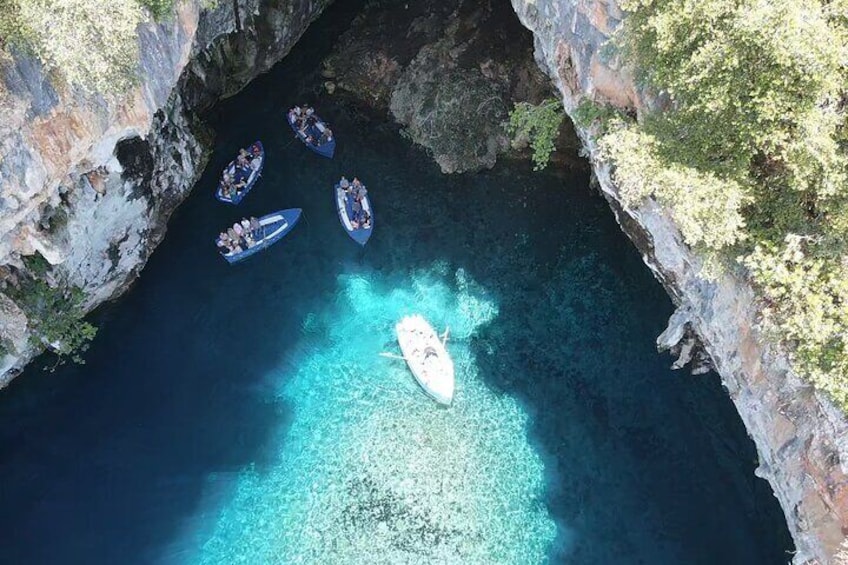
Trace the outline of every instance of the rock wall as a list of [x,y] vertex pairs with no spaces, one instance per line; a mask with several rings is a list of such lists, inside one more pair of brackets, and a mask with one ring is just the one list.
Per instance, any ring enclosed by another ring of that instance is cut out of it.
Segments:
[[121,293],[136,276],[165,232],[167,218],[184,198],[203,169],[211,134],[195,115],[222,97],[231,95],[283,57],[331,0],[220,0],[214,9],[205,9],[201,0],[180,1],[172,18],[139,25],[139,84],[121,96],[92,95],[60,82],[31,57],[17,52],[0,59],[0,209],[0,338],[8,353],[0,361],[0,387],[9,381],[40,348],[30,343],[26,314],[2,292],[28,269],[24,258],[39,253],[52,265],[48,276],[53,284],[78,286],[84,290],[86,310]]
[[[626,233],[642,253],[645,261],[667,290],[678,307],[658,345],[667,348],[691,330],[699,336],[759,451],[758,475],[768,480],[781,504],[796,545],[795,564],[841,562],[837,554],[848,530],[848,423],[839,410],[791,372],[785,356],[767,345],[757,330],[758,306],[750,286],[736,275],[726,275],[714,282],[701,275],[702,260],[687,247],[671,219],[655,202],[649,201],[638,208],[625,207],[611,178],[609,165],[598,158],[592,132],[578,129],[602,191]],[[534,33],[537,62],[556,83],[568,112],[573,112],[582,98],[609,103],[640,112],[649,101],[635,86],[628,72],[601,48],[625,16],[613,0],[511,0],[521,22]]]
[[[371,108],[388,113],[404,127],[403,131],[412,141],[426,149],[445,173],[471,172],[493,167],[498,157],[512,151],[511,141],[503,129],[513,102],[524,101],[537,103],[553,95],[549,79],[542,74],[534,61],[530,35],[516,20],[508,3],[501,0],[446,0],[432,3],[374,2],[367,5],[324,62],[325,89],[332,92],[345,91]],[[579,141],[569,124],[565,124],[558,143],[562,150],[557,157],[569,156],[568,165],[585,164],[576,154]]]

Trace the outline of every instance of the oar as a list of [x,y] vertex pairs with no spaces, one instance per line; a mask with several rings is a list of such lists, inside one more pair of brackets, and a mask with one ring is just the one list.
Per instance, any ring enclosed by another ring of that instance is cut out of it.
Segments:
[[380,352],[379,355],[388,358],[397,359],[407,361],[407,360],[404,356],[398,355],[388,352]]
[[449,332],[449,326],[447,326],[445,331],[442,337],[442,343],[444,347],[448,338]]

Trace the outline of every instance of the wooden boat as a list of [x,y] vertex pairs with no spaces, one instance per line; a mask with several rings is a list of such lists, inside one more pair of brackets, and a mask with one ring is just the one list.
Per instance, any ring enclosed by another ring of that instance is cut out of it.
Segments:
[[287,115],[287,122],[296,135],[309,149],[318,154],[331,159],[333,158],[336,142],[335,137],[331,135],[329,139],[321,141],[325,131],[329,129],[327,124],[314,113],[311,115],[315,119],[315,123],[306,127],[302,132],[297,123],[297,118],[293,110],[290,110]]
[[421,315],[415,314],[401,319],[396,325],[397,338],[405,360],[416,379],[428,395],[441,404],[449,405],[453,398],[455,383],[453,363],[446,350],[444,343],[429,324]]
[[374,215],[367,193],[362,197],[361,202],[362,210],[367,212],[370,218],[365,228],[357,225],[355,228],[354,223],[355,214],[353,210],[353,196],[349,194],[337,183],[335,186],[335,201],[340,221],[343,227],[350,237],[361,246],[365,245],[373,232],[374,222]]
[[242,260],[263,250],[272,245],[281,239],[291,231],[297,223],[301,215],[302,209],[286,209],[263,216],[258,220],[261,226],[261,231],[256,235],[255,242],[252,246],[244,248],[240,253],[222,253],[222,256],[231,264]]
[[[223,183],[223,175],[216,191],[216,198],[221,202],[238,205],[256,183],[261,175],[265,160],[265,155],[264,148],[261,141],[257,141],[248,148],[248,153],[253,154],[253,148],[258,146],[259,152],[258,156],[253,159],[259,159],[258,167],[250,166],[253,170],[248,178],[246,185],[241,191],[229,196],[224,196],[222,191]],[[233,159],[224,170],[224,174],[229,174],[232,179],[235,175],[236,159]]]

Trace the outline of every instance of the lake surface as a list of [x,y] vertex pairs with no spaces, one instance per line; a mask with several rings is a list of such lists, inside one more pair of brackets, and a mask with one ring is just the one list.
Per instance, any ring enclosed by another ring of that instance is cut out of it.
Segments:
[[[94,315],[101,329],[84,366],[64,366],[51,375],[33,367],[0,394],[0,558],[3,563],[249,563],[787,563],[792,545],[780,510],[767,484],[753,476],[756,453],[715,374],[696,378],[666,370],[672,360],[655,352],[655,342],[673,308],[582,173],[532,173],[526,164],[503,164],[484,174],[444,177],[426,155],[410,146],[392,126],[320,92],[314,71],[352,15],[350,6],[332,8],[283,62],[238,96],[219,105],[209,116],[218,133],[213,160],[192,195],[175,214],[168,235],[130,293]],[[439,330],[450,327],[448,347],[458,370],[454,406],[441,408],[423,394],[403,364],[378,354],[397,351],[393,327],[400,315],[423,313]],[[302,221],[284,241],[241,264],[230,266],[214,251],[213,235],[236,219],[291,207],[304,208]],[[375,209],[375,233],[364,252],[344,234],[334,210],[332,184],[343,174],[365,181]],[[220,171],[236,150],[261,138],[268,153],[263,177],[238,208],[219,204],[211,194]],[[289,105],[312,102],[332,125],[339,142],[335,160],[324,160],[293,140],[283,116]]]

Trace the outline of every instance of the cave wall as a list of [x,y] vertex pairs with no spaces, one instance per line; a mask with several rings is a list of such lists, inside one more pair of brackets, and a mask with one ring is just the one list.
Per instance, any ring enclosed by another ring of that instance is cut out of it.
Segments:
[[26,315],[2,290],[27,268],[22,258],[39,253],[53,266],[49,276],[56,284],[78,286],[85,291],[86,310],[118,295],[133,281],[164,234],[168,217],[185,197],[204,168],[212,134],[197,117],[197,112],[236,92],[283,57],[331,0],[243,0],[218,2],[213,9],[204,8],[201,0],[179,1],[172,17],[137,28],[140,54],[137,85],[121,96],[89,94],[48,74],[38,60],[17,51],[0,62],[0,186],[0,335],[12,351],[0,360],[0,386],[6,384],[41,348],[31,344]]
[[[684,244],[682,236],[665,210],[650,200],[637,208],[625,206],[611,177],[610,165],[599,158],[592,130],[577,128],[601,189],[623,229],[642,254],[645,261],[678,307],[659,345],[667,347],[689,330],[698,334],[759,452],[757,475],[769,481],[783,509],[797,550],[793,560],[796,564],[840,562],[837,555],[848,531],[848,484],[846,478],[848,455],[848,426],[844,415],[791,371],[785,354],[769,345],[758,331],[759,312],[754,294],[746,281],[731,273],[712,281],[702,274],[702,259]],[[511,0],[520,21],[534,34],[536,60],[558,87],[567,112],[571,113],[584,98],[640,112],[652,105],[649,94],[639,89],[625,67],[602,47],[626,16],[614,0]]]

